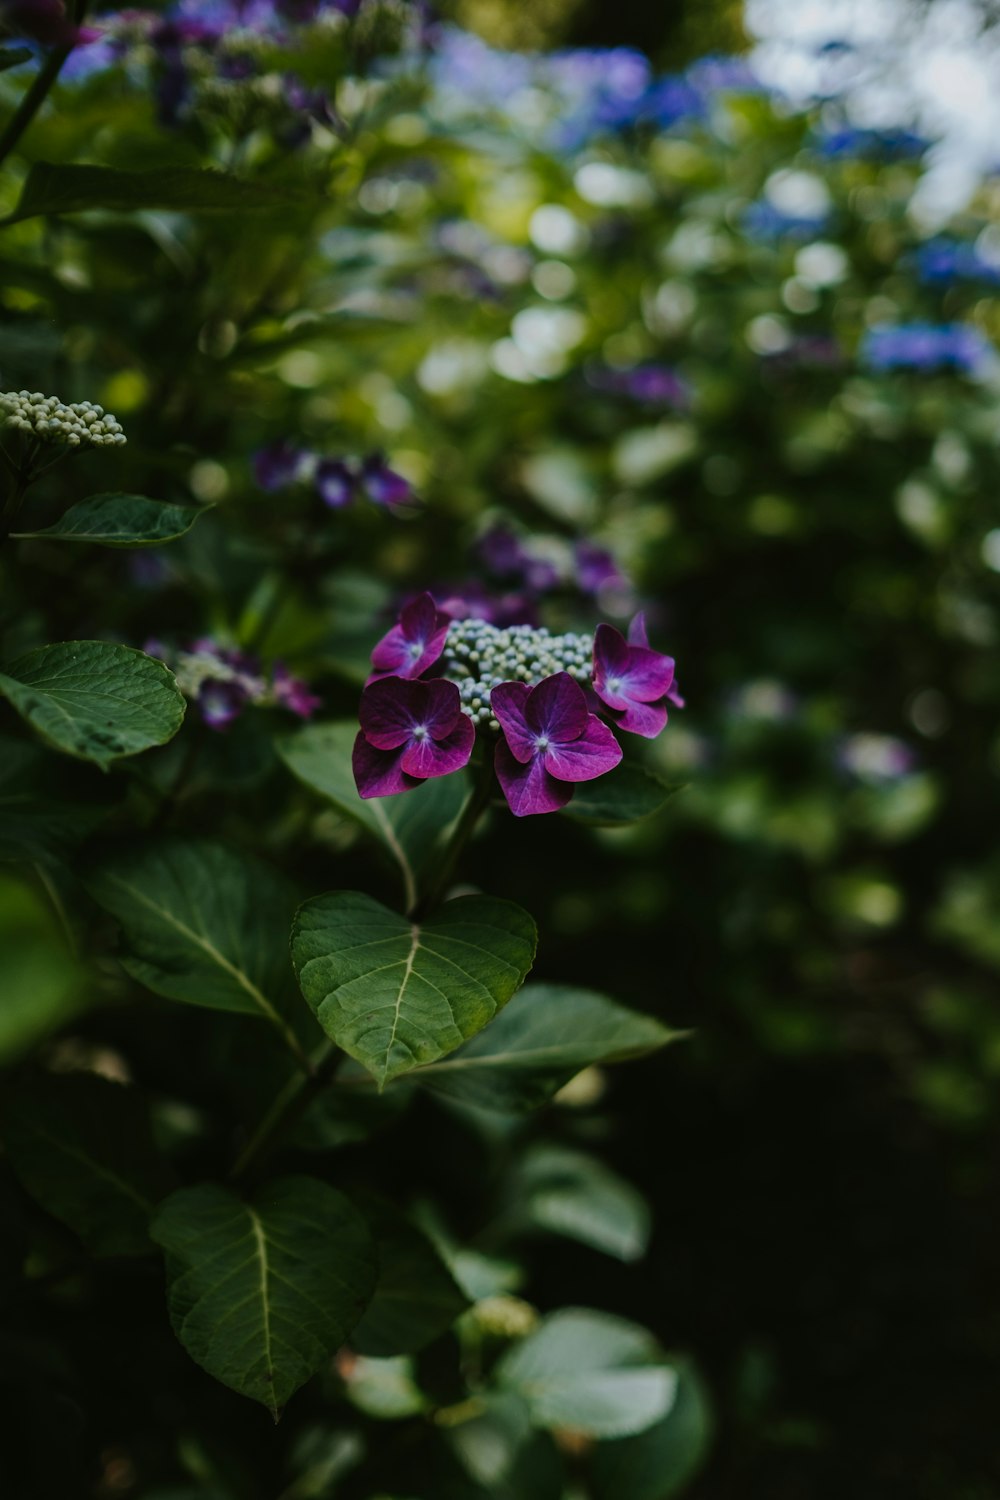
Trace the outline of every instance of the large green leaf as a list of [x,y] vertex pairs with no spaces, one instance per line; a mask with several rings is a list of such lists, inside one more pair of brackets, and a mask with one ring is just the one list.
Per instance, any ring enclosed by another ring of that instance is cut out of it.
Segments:
[[166,665],[133,648],[97,641],[77,641],[41,647],[20,658],[0,674],[0,693],[47,741],[60,750],[107,768],[114,759],[137,753],[166,742],[178,731],[184,715],[185,703]]
[[381,1358],[415,1352],[445,1332],[469,1303],[426,1236],[398,1213],[382,1208],[368,1218],[375,1235],[380,1270],[375,1295],[352,1337],[352,1345],[363,1355]]
[[447,1058],[420,1070],[415,1079],[435,1092],[490,1109],[515,1112],[529,1110],[545,1102],[580,1070],[592,1064],[617,1062],[654,1051],[683,1034],[672,1031],[653,1018],[634,1012],[595,992],[558,985],[529,985],[519,992],[494,1023]]
[[39,531],[12,533],[18,539],[40,538],[92,543],[113,548],[136,548],[156,546],[179,537],[188,531],[206,507],[162,502],[135,495],[111,493],[91,496],[70,507],[54,525]]
[[541,1144],[529,1149],[519,1162],[505,1192],[510,1202],[509,1213],[516,1224],[566,1236],[626,1262],[640,1258],[647,1248],[650,1229],[650,1214],[642,1194],[593,1156],[566,1147]]
[[3,1143],[11,1164],[26,1190],[46,1209],[69,1226],[94,1256],[139,1255],[151,1249],[147,1222],[154,1206],[174,1185],[171,1173],[153,1143],[144,1096],[137,1091],[90,1074],[34,1077],[11,1096],[4,1113]]
[[285,1028],[278,1013],[292,986],[286,934],[295,906],[295,893],[283,876],[258,858],[209,840],[171,838],[113,853],[92,867],[86,878],[87,888],[98,903],[118,919],[124,944],[120,959],[127,971],[151,990],[166,997],[214,1009],[261,1015]]
[[208,1184],[175,1192],[162,1204],[151,1224],[151,1235],[166,1251],[169,1313],[176,1334],[193,1359],[224,1385],[265,1405],[276,1419],[287,1400],[345,1341],[370,1300],[376,1282],[376,1255],[365,1220],[344,1196],[314,1178],[290,1177],[264,1185],[249,1202],[220,1186]]
[[535,956],[536,930],[532,917],[512,903],[474,896],[449,901],[425,924],[412,923],[361,892],[332,892],[309,901],[297,912],[292,935],[292,958],[302,991],[327,1035],[370,1071],[381,1087],[391,1079],[446,1055],[491,1021],[519,987]]
[[401,871],[407,908],[415,906],[420,873],[440,846],[443,836],[460,811],[467,792],[467,778],[460,774],[430,779],[409,793],[378,799],[362,799],[357,792],[351,766],[352,748],[359,729],[356,719],[311,725],[278,743],[278,751],[295,776],[351,817],[383,844]]
[[535,1426],[567,1428],[596,1437],[620,1437],[641,1432],[665,1416],[674,1402],[677,1381],[675,1372],[664,1361],[652,1336],[639,1326],[604,1313],[572,1308],[558,1311],[545,1319],[537,1330],[502,1356],[494,1375],[500,1388],[512,1391],[525,1399]]
[[564,810],[565,816],[589,826],[622,826],[641,820],[657,812],[679,788],[667,785],[640,767],[623,764],[606,775],[575,787],[573,799]]
[[0,1064],[17,1058],[79,1011],[88,977],[72,957],[50,908],[39,892],[5,874],[0,876],[0,966],[3,975],[0,985]]
[[680,1359],[674,1366],[678,1384],[674,1404],[664,1418],[638,1435],[599,1444],[593,1452],[590,1477],[595,1500],[668,1500],[683,1490],[705,1458],[712,1436],[712,1414],[707,1392],[692,1366]]
[[284,185],[258,181],[246,181],[216,170],[161,167],[154,171],[130,172],[101,166],[37,162],[32,166],[14,212],[0,222],[3,226],[36,216],[99,209],[121,211],[154,208],[193,212],[229,214],[278,210],[317,201]]

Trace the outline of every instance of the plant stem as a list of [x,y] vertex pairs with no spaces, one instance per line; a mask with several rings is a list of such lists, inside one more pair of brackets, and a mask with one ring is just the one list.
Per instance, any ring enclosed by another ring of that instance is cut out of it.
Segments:
[[278,1093],[237,1159],[230,1173],[230,1182],[243,1184],[251,1174],[260,1171],[289,1128],[299,1120],[309,1105],[330,1083],[344,1055],[332,1041],[327,1041],[309,1063],[309,1073],[292,1076]]
[[439,903],[451,883],[457,863],[482,814],[488,806],[493,791],[494,759],[492,742],[485,742],[482,761],[478,777],[466,800],[448,846],[426,891],[407,915],[419,921]]
[[34,118],[48,94],[64,64],[72,51],[74,43],[52,50],[0,136],[0,164],[6,159]]

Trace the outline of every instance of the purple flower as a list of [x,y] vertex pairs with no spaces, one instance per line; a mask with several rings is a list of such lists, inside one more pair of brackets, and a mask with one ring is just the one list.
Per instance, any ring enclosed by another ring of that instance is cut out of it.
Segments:
[[436,663],[443,651],[451,619],[450,614],[438,609],[432,596],[426,591],[402,609],[398,622],[377,644],[372,653],[372,663],[375,670],[368,679],[369,684],[389,675],[414,680]]
[[927,285],[947,285],[962,280],[997,284],[1000,280],[1000,266],[982,257],[974,246],[942,235],[926,242],[916,250],[915,259],[920,280]]
[[357,476],[352,467],[345,461],[333,458],[324,458],[316,465],[315,476],[316,488],[324,504],[333,509],[343,508],[351,504],[355,497]]
[[503,682],[493,690],[489,703],[505,737],[496,748],[495,771],[511,811],[518,817],[558,810],[571,800],[575,783],[591,780],[613,769],[622,760],[622,752],[610,729],[588,710],[583,688],[566,672],[558,672],[532,687],[521,681]]
[[673,686],[674,660],[649,648],[642,614],[631,623],[628,642],[613,626],[601,623],[595,635],[593,653],[593,685],[598,697],[612,711],[618,728],[652,739],[661,732],[667,721],[666,700],[679,703]]
[[628,588],[628,582],[609,551],[585,540],[578,540],[574,546],[574,557],[576,568],[576,581],[581,592],[589,596],[595,596],[607,589]]
[[293,483],[299,476],[307,456],[303,451],[293,448],[286,440],[282,439],[257,452],[253,458],[253,470],[256,483],[261,489],[270,492],[284,488]]
[[660,406],[667,405],[684,411],[691,406],[691,387],[674,369],[651,362],[619,370],[597,370],[590,377],[591,383],[597,387],[629,398],[643,404]]
[[545,593],[559,582],[559,571],[550,559],[535,555],[522,542],[519,536],[509,527],[500,524],[490,528],[477,542],[477,552],[488,570],[499,579],[508,579],[519,584],[531,593]]
[[499,595],[487,590],[477,581],[468,581],[458,586],[461,593],[449,596],[441,603],[441,609],[455,619],[473,619],[482,620],[501,628],[519,624],[538,625],[538,609],[535,600],[521,593],[509,592]]
[[450,774],[466,765],[471,755],[476,731],[470,718],[462,712],[459,688],[452,682],[442,679],[421,682],[389,677],[369,684],[362,695],[359,713],[361,728],[355,742],[352,761],[357,790],[362,798],[382,797],[414,789],[423,779]]
[[292,676],[281,662],[276,662],[273,668],[272,691],[275,702],[280,706],[286,708],[301,718],[308,720],[316,709],[321,706],[322,700],[310,692],[306,683]]
[[367,498],[374,504],[390,508],[415,503],[410,483],[389,467],[378,453],[367,456],[362,462],[359,482]]
[[245,684],[238,679],[228,680],[206,679],[197,693],[196,703],[204,723],[210,728],[219,730],[227,728],[243,711],[250,699],[250,694]]

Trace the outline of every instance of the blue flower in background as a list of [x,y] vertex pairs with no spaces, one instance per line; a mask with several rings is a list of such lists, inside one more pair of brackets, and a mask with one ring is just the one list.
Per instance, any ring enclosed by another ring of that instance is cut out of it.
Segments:
[[749,238],[760,241],[774,241],[782,239],[807,240],[823,232],[829,223],[829,215],[825,213],[809,215],[786,213],[765,199],[749,205],[742,216],[742,228]]
[[949,369],[972,376],[983,376],[994,370],[998,364],[996,349],[978,329],[966,323],[934,324],[917,322],[903,325],[875,325],[865,334],[859,352],[860,363],[877,372],[904,369],[926,372]]
[[1000,284],[1000,264],[990,262],[980,255],[973,245],[942,236],[925,242],[916,252],[914,258],[920,280],[927,285],[949,285],[957,281],[977,281],[994,285]]
[[909,129],[901,127],[880,129],[843,126],[818,133],[814,141],[819,154],[831,159],[852,158],[879,160],[920,158],[931,144],[926,138]]

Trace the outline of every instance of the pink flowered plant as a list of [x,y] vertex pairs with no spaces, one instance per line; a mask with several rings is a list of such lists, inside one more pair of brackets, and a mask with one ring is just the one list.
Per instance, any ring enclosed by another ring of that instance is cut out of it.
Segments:
[[576,784],[598,778],[619,765],[623,755],[614,728],[652,738],[667,722],[667,702],[683,707],[674,678],[674,661],[649,646],[643,615],[634,617],[627,639],[611,625],[600,625],[595,637],[571,633],[558,635],[526,623],[501,627],[481,617],[452,615],[425,592],[404,607],[397,622],[377,644],[371,656],[374,668],[362,695],[353,761],[356,785],[363,799],[412,791],[420,782],[463,768],[472,757],[477,729],[487,742],[483,755],[492,764],[509,808],[518,817],[559,810],[571,800]]

